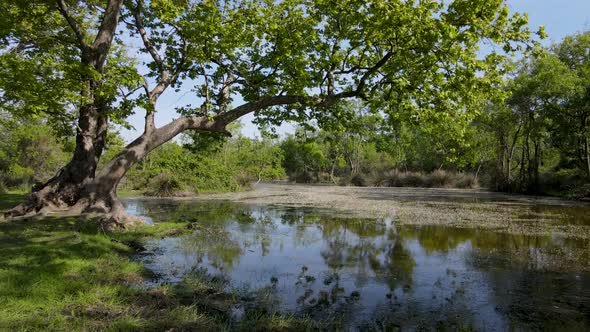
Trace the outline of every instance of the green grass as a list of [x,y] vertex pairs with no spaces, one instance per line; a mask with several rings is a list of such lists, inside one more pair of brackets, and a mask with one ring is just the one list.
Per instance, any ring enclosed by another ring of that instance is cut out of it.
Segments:
[[188,305],[159,308],[158,303],[166,301],[172,302],[173,293],[156,289],[148,290],[130,286],[141,282],[148,273],[141,264],[130,259],[133,250],[119,239],[135,237],[132,232],[121,234],[106,234],[93,222],[61,218],[30,222],[0,222],[0,320],[0,330],[50,330],[55,331],[88,330],[158,330],[179,325],[206,329],[216,327],[218,318],[204,315],[195,307]]
[[[170,329],[208,331],[231,330],[269,330],[282,331],[315,329],[314,323],[304,319],[270,314],[247,315],[242,322],[232,321],[228,311],[238,298],[235,294],[226,291],[225,284],[210,278],[204,273],[190,274],[180,285],[150,287],[141,286],[143,280],[153,276],[140,262],[133,260],[134,250],[126,244],[130,241],[140,242],[150,237],[163,237],[189,231],[185,223],[164,223],[153,226],[143,226],[123,232],[105,233],[98,224],[91,221],[74,218],[47,218],[36,221],[0,221],[0,331],[162,331]],[[0,209],[6,209],[18,204],[23,194],[1,194],[0,199]]]
[[143,192],[139,190],[125,189],[120,189],[118,190],[117,191],[117,195],[120,199],[121,198],[138,197],[143,196]]
[[5,193],[0,193],[0,212],[7,210],[17,205],[23,200],[26,195],[25,193],[21,192],[3,192]]

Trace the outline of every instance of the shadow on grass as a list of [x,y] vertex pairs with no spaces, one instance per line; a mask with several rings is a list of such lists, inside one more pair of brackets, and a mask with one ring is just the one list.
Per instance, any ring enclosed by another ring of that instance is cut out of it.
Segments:
[[27,194],[21,193],[0,193],[0,212],[11,209],[17,205],[22,202],[26,195]]

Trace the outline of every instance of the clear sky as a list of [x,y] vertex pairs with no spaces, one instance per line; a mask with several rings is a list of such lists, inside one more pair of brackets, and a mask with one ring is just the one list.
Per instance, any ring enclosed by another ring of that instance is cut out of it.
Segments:
[[[529,16],[529,22],[532,30],[536,30],[538,26],[544,25],[548,34],[548,39],[543,42],[547,45],[561,41],[568,34],[590,30],[590,0],[508,0],[508,4],[512,12],[526,12]],[[174,112],[174,107],[189,104],[197,105],[201,103],[193,100],[193,95],[190,91],[175,93],[168,91],[159,99],[156,116],[156,125],[160,126],[179,116]],[[251,123],[252,117],[247,116],[241,119],[244,124],[243,133],[248,136],[253,137],[259,135],[256,126]],[[143,127],[143,112],[140,112],[130,118],[130,123],[140,131]],[[139,132],[134,130],[122,130],[121,133],[124,139],[129,142],[138,136]],[[285,125],[277,131],[283,133],[291,131],[293,127],[289,125]]]

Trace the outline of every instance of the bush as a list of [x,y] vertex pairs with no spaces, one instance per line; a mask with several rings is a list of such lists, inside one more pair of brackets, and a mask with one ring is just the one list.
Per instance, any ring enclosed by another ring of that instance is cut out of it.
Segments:
[[371,184],[368,176],[361,174],[357,174],[350,179],[350,183],[355,186],[362,187],[370,186]]
[[235,180],[238,186],[245,189],[248,189],[252,187],[252,180],[250,176],[247,172],[241,171],[243,172],[239,172],[235,177]]
[[413,172],[407,172],[409,173],[404,173],[402,177],[400,178],[401,182],[401,185],[407,187],[426,187],[427,185],[427,181],[424,175],[419,173]]
[[590,184],[586,183],[579,186],[577,186],[571,189],[567,192],[566,197],[572,199],[586,201],[590,201]]
[[462,173],[453,173],[442,170],[438,170],[428,174],[424,174],[416,172],[401,172],[396,170],[392,170],[380,176],[376,183],[377,186],[392,187],[399,187],[452,188],[478,188],[478,183],[474,175]]
[[439,188],[453,188],[456,184],[454,176],[448,172],[444,170],[436,170],[425,177],[426,183],[424,184],[428,187]]
[[183,189],[183,187],[180,181],[167,173],[162,173],[149,181],[148,186],[148,190],[143,193],[147,196],[151,196],[164,197],[173,196],[179,192]]
[[302,171],[297,173],[293,176],[290,177],[290,180],[295,182],[298,183],[313,183],[314,181],[314,179],[311,173],[306,171]]
[[479,183],[478,181],[473,174],[468,174],[460,173],[462,174],[458,174],[458,177],[455,182],[455,186],[456,188],[467,189],[474,189],[479,188]]
[[245,186],[249,186],[248,179],[243,177],[249,175],[245,171],[238,168],[234,169],[217,158],[190,152],[175,143],[169,143],[157,149],[148,157],[127,173],[125,185],[129,189],[146,191],[146,195],[157,196],[168,196],[178,194],[183,191],[188,194],[210,192],[236,191]]

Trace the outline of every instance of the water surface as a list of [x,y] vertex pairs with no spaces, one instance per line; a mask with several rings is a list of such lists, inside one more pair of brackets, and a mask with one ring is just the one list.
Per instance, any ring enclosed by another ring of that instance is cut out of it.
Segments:
[[[338,319],[349,329],[403,330],[472,328],[478,330],[584,329],[590,327],[590,245],[587,240],[577,240],[556,236],[538,236],[516,235],[473,229],[452,228],[443,226],[397,226],[393,219],[357,219],[340,216],[335,211],[325,210],[245,205],[232,203],[161,200],[134,200],[127,202],[136,214],[147,216],[156,222],[183,221],[191,225],[192,233],[182,236],[153,240],[147,245],[154,254],[145,257],[146,266],[160,276],[155,283],[179,283],[187,274],[199,271],[229,279],[229,289],[242,289],[258,300],[263,300],[270,311],[308,315],[315,319]],[[536,207],[535,214],[556,213],[557,206],[546,210]]]

